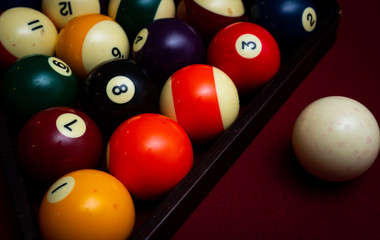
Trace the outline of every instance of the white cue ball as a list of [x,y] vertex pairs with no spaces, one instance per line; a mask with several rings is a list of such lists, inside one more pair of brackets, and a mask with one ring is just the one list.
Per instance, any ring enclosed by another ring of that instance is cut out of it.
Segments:
[[351,180],[359,176],[372,166],[378,155],[380,146],[380,132],[378,123],[372,113],[362,104],[350,98],[338,96],[331,96],[316,100],[306,107],[298,117],[293,128],[292,139],[293,148],[296,156],[301,165],[309,172],[317,177],[328,181],[339,182]]

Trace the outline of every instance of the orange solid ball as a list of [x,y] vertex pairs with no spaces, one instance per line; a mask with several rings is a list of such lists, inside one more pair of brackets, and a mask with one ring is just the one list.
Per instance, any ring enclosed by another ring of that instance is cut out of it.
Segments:
[[135,211],[133,202],[129,193],[122,183],[111,175],[103,171],[86,169],[75,171],[65,175],[54,183],[46,193],[41,203],[39,215],[39,225],[41,233],[44,239],[104,239],[124,239],[128,238],[133,229],[135,221]]

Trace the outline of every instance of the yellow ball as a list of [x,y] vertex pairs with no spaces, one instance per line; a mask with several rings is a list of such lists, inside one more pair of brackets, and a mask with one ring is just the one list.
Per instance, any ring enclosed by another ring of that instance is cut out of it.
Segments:
[[87,239],[124,239],[128,238],[133,229],[135,221],[135,210],[132,198],[127,190],[121,182],[111,175],[103,171],[86,169],[72,172],[64,176],[58,180],[49,188],[42,201],[39,214],[39,225],[41,233],[44,239],[68,239],[72,240],[76,239],[80,240]]

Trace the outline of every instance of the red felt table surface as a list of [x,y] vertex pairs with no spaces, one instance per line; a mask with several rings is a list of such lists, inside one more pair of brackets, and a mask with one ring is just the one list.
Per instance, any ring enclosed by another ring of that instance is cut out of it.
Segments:
[[[295,91],[250,145],[174,236],[173,239],[380,239],[380,157],[366,173],[353,181],[342,183],[330,183],[319,180],[306,173],[298,163],[293,153],[291,142],[291,134],[294,123],[299,113],[311,102],[324,96],[339,95],[353,98],[365,105],[380,122],[380,60],[380,41],[378,13],[380,9],[380,0],[369,0],[362,2],[351,0],[338,0],[343,12],[336,43],[333,47]],[[17,239],[17,226],[3,171],[0,167],[0,235],[2,239]]]
[[173,239],[380,239],[380,156],[366,173],[353,181],[342,183],[329,183],[314,178],[305,172],[295,158],[291,144],[291,134],[294,123],[300,112],[311,102],[324,96],[339,95],[352,98],[364,104],[380,122],[380,39],[378,13],[380,9],[380,1],[372,0],[361,2],[350,0],[338,0],[342,10],[342,17],[336,43],[332,48],[285,103],[220,181],[188,219],[175,235]]

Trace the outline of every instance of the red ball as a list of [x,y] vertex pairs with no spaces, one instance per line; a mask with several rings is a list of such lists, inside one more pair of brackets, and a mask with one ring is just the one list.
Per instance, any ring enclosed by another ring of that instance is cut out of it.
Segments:
[[146,113],[132,117],[121,124],[115,131],[108,142],[107,151],[107,163],[109,172],[121,181],[133,196],[138,199],[147,200],[152,200],[161,197],[167,193],[185,177],[192,167],[193,161],[193,149],[189,138],[183,128],[174,121],[162,115],[150,113]]
[[77,109],[66,107],[54,107],[42,111],[34,115],[25,123],[18,136],[16,149],[18,159],[24,172],[36,180],[44,183],[49,184],[61,177],[65,174],[75,170],[87,168],[94,168],[98,167],[101,157],[103,148],[103,140],[100,131],[95,123],[86,115]]
[[183,68],[174,73],[166,82],[161,92],[160,101],[160,109],[163,114],[177,121],[185,130],[194,143],[206,143],[212,141],[227,129],[236,119],[238,115],[240,106],[238,92],[232,80],[221,70],[212,66],[204,64],[195,64]]
[[278,71],[280,67],[281,59],[279,47],[276,41],[270,33],[265,29],[257,24],[246,22],[238,22],[230,25],[224,28],[217,33],[212,40],[209,46],[207,54],[207,63],[219,68],[227,74],[234,82],[240,94],[246,95],[261,87],[269,81]]

